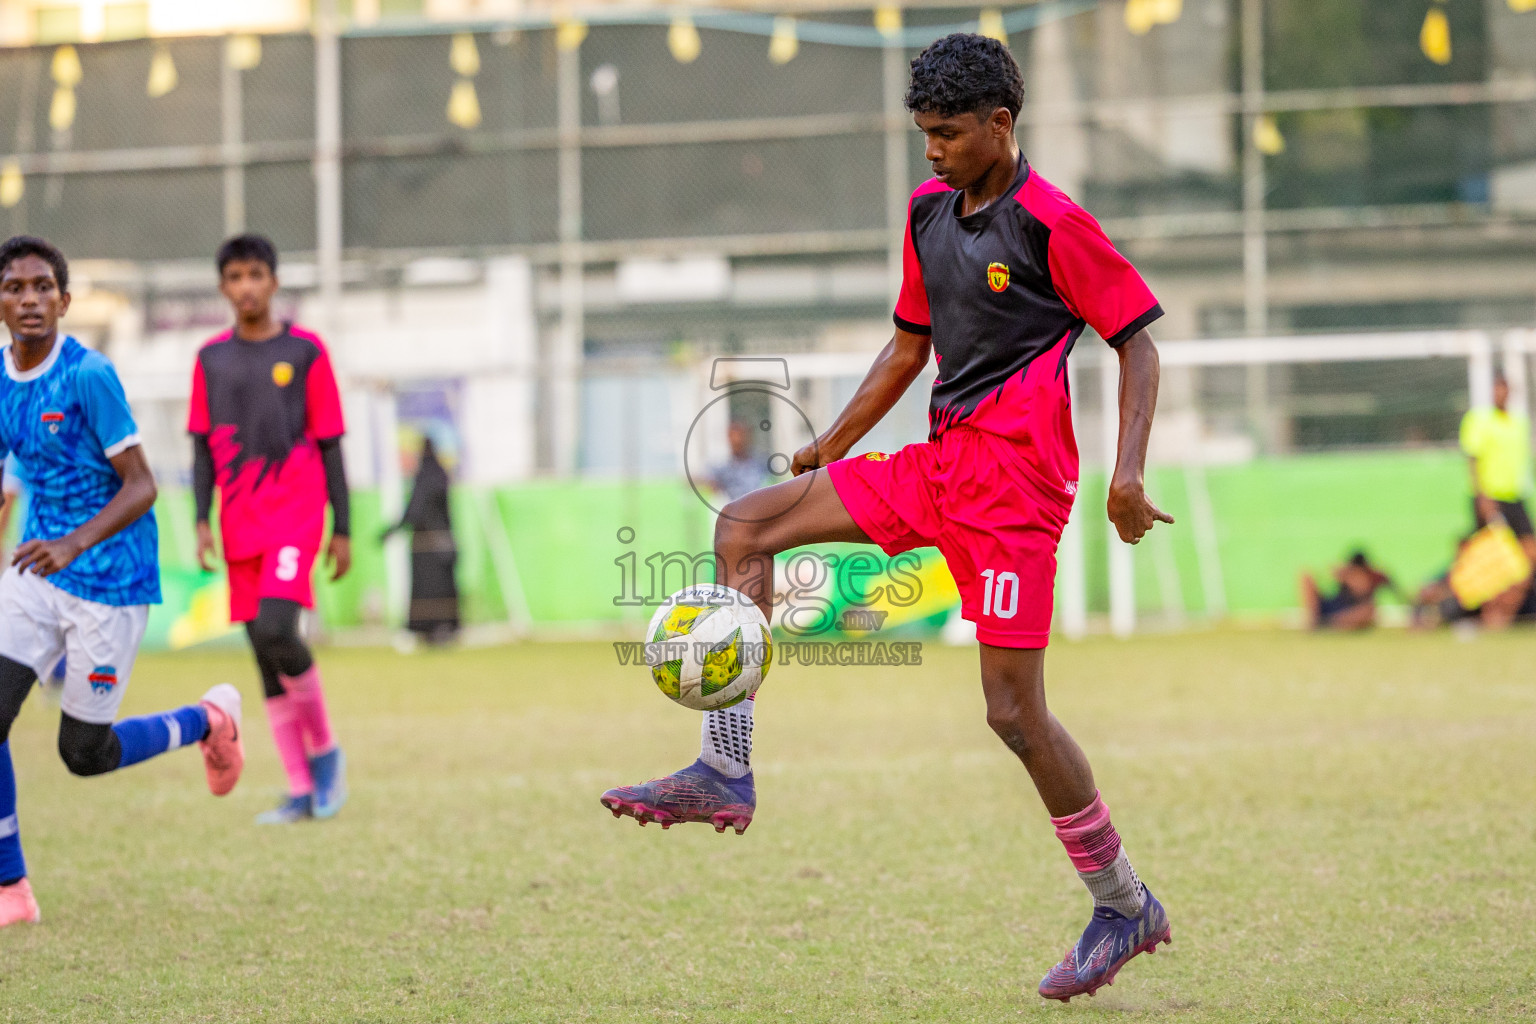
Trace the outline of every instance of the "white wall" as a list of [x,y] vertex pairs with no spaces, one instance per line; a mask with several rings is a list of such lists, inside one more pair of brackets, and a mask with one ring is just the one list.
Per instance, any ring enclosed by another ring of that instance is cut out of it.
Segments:
[[[458,380],[460,385],[459,429],[464,449],[459,479],[476,484],[502,484],[526,478],[535,470],[535,326],[530,265],[523,258],[502,258],[475,267],[478,283],[348,290],[343,297],[339,333],[325,339],[341,383],[349,428],[347,447],[349,471],[356,486],[373,486],[380,480],[381,459],[395,457],[395,438],[384,436],[377,413],[378,399],[398,383],[427,380]],[[161,425],[155,445],[162,477],[175,479],[190,457],[181,430],[196,351],[216,330],[208,327],[156,332],[142,332],[143,310],[112,331],[110,350],[140,415]],[[313,295],[306,295],[299,304],[298,323],[314,323],[320,320]]]

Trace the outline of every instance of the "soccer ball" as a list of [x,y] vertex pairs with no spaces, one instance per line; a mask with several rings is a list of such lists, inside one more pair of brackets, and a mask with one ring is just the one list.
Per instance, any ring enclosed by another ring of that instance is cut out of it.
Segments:
[[771,635],[768,622],[753,602],[740,592],[725,586],[711,584],[690,586],[673,594],[658,608],[647,629],[645,658],[658,688],[675,702],[698,711],[717,710],[735,705],[754,693],[768,673],[772,657]]

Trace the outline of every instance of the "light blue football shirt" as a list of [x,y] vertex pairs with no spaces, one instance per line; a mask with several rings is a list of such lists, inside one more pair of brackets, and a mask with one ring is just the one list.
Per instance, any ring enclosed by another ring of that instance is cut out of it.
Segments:
[[[109,359],[69,337],[60,337],[43,363],[26,372],[17,370],[9,344],[2,350],[4,373],[0,375],[0,455],[14,454],[23,466],[30,493],[23,540],[61,538],[92,518],[115,496],[123,483],[109,460],[140,441],[122,385]],[[47,578],[54,586],[85,600],[119,607],[160,602],[157,524],[152,510],[117,534],[88,549],[64,570]]]

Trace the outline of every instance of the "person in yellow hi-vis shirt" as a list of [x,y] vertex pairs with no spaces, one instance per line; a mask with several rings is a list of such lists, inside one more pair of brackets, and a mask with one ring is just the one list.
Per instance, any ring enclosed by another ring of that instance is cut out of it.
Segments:
[[1531,427],[1528,416],[1508,411],[1509,387],[1507,381],[1501,376],[1495,378],[1493,390],[1494,407],[1469,410],[1463,418],[1460,430],[1460,445],[1470,462],[1473,490],[1473,509],[1478,529],[1499,517],[1512,529],[1531,558],[1536,561],[1536,537],[1523,499],[1531,484]]

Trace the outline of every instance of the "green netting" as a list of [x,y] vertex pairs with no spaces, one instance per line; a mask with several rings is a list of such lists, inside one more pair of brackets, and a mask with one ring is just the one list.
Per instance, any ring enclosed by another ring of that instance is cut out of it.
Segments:
[[[460,488],[454,495],[455,530],[461,552],[458,572],[466,623],[506,622],[523,607],[534,626],[565,627],[605,623],[639,633],[657,598],[694,581],[695,557],[708,554],[713,518],[685,483],[664,480],[640,482],[549,482],[488,491]],[[1307,455],[1204,470],[1226,611],[1235,616],[1270,616],[1296,607],[1296,576],[1302,570],[1324,572],[1358,545],[1410,588],[1443,570],[1469,521],[1465,461],[1454,451],[1427,450],[1389,453]],[[1150,495],[1179,521],[1172,529],[1159,528],[1134,551],[1139,607],[1148,612],[1179,610],[1198,618],[1209,609],[1199,543],[1199,478],[1184,468],[1164,466],[1149,471]],[[219,574],[201,574],[192,558],[189,494],[168,490],[158,504],[166,602],[151,618],[150,643],[160,647],[188,634],[187,617],[205,613],[218,596]],[[320,610],[328,628],[341,629],[387,622],[385,558],[377,537],[383,525],[376,493],[354,495],[354,571],[345,581],[318,585]],[[1083,524],[1090,612],[1107,610],[1107,527],[1102,476],[1087,474],[1073,515]],[[491,541],[499,529],[513,560],[499,564]],[[829,546],[822,550],[846,553],[850,546]],[[645,604],[623,603],[636,594]],[[514,580],[522,595],[507,593]]]

